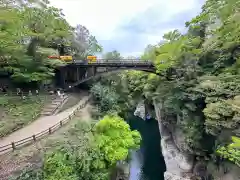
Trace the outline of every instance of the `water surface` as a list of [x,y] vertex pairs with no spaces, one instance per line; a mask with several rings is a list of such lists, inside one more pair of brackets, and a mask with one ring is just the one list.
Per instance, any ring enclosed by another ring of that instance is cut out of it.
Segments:
[[128,118],[128,122],[131,127],[131,129],[136,130],[138,130],[141,134],[142,138],[141,147],[138,151],[134,151],[131,153],[131,157],[130,166],[131,166],[130,173],[130,179],[128,180],[164,180],[164,176],[163,175],[166,169],[163,157],[161,153],[160,142],[160,137],[157,120],[151,119],[153,120],[147,122],[139,118],[132,115]]

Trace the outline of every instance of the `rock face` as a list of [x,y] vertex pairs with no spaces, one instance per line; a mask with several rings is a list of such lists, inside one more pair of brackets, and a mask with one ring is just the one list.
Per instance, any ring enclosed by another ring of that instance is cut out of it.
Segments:
[[[156,115],[156,119],[158,120],[159,128],[161,136],[161,142],[162,154],[163,154],[166,166],[166,171],[164,175],[165,180],[190,180],[190,176],[187,175],[192,173],[193,166],[194,162],[192,156],[186,153],[180,151],[179,148],[184,149],[186,148],[182,147],[178,147],[182,144],[181,142],[182,140],[180,131],[173,132],[173,130],[170,130],[162,123],[161,118],[162,120],[161,111],[161,105],[154,102],[155,111]],[[143,119],[145,119],[145,110],[144,101],[143,101],[138,104],[134,113],[134,115],[139,117]]]
[[140,101],[142,102],[139,102],[134,113],[134,117],[135,116],[139,117],[145,120],[145,108],[144,101]]
[[166,171],[164,175],[165,179],[166,180],[190,180],[190,176],[187,175],[191,173],[193,168],[194,162],[194,157],[190,155],[179,150],[178,146],[175,144],[181,144],[181,142],[176,142],[179,138],[175,132],[172,132],[162,123],[161,118],[162,120],[161,109],[162,109],[161,104],[157,104],[155,101],[154,104],[156,115],[157,121],[158,119],[159,128],[161,136],[161,140],[162,154],[163,154],[166,166]]

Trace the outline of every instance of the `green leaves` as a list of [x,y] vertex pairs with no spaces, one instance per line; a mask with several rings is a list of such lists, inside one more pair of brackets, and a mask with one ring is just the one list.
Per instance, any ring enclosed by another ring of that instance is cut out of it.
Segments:
[[232,139],[233,143],[229,144],[231,145],[224,146],[220,146],[216,151],[216,153],[223,157],[224,158],[229,160],[230,161],[231,161],[240,167],[240,138],[238,137],[233,136]]
[[96,125],[94,129],[95,131],[96,143],[98,148],[102,150],[102,154],[107,161],[111,165],[115,164],[117,161],[124,160],[127,158],[129,149],[135,149],[139,147],[141,139],[141,137],[138,131],[132,131],[130,130],[130,126],[121,118],[115,115],[108,115],[103,117],[103,119],[99,121]]
[[100,83],[97,83],[93,85],[90,91],[97,100],[99,100],[99,107],[101,112],[106,112],[110,110],[120,111],[118,110],[120,110],[118,105],[118,101],[120,97],[119,96],[116,92],[116,89],[112,87],[105,86]]
[[69,156],[66,154],[60,152],[56,152],[53,154],[47,155],[47,158],[46,156],[43,169],[44,171],[44,179],[49,180],[59,179],[60,180],[77,180],[77,174],[75,174],[74,169],[74,165]]
[[230,147],[235,148],[240,148],[240,138],[238,137],[232,136],[232,139],[233,143],[229,145]]
[[[164,40],[155,45],[148,45],[142,57],[143,60],[149,59],[154,62],[157,72],[161,74],[161,78],[152,81],[148,78],[131,74],[128,82],[130,95],[138,93],[162,102],[163,104],[164,119],[165,123],[174,124],[180,127],[184,133],[185,141],[191,148],[194,154],[198,149],[203,152],[205,145],[202,141],[210,135],[218,139],[222,139],[222,134],[226,131],[230,131],[233,135],[237,135],[239,131],[240,116],[239,112],[240,102],[239,97],[240,91],[239,80],[240,76],[239,72],[239,62],[240,54],[239,47],[240,25],[238,9],[240,8],[240,0],[207,0],[205,4],[202,8],[202,12],[186,24],[188,31],[184,36],[178,30],[170,31],[163,36]],[[240,150],[234,149],[235,155]],[[134,99],[136,96],[130,96]],[[219,143],[227,143],[222,141]],[[232,161],[235,158],[231,157]],[[213,147],[214,143],[210,145]]]
[[61,44],[70,45],[71,50],[70,55],[75,55],[77,59],[78,57],[85,58],[87,55],[102,51],[102,47],[98,43],[95,37],[90,34],[86,27],[79,25],[79,27],[83,27],[85,34],[84,34],[86,42],[84,41],[80,41],[81,37],[81,32],[76,30],[72,27],[69,24],[64,17],[61,10],[57,8],[49,6],[49,2],[46,0],[30,0],[26,1],[18,0],[18,7],[11,1],[5,0],[0,2],[0,57],[11,56],[4,65],[4,70],[14,74],[11,76],[15,82],[38,82],[39,84],[44,81],[51,79],[54,74],[53,72],[56,67],[62,65],[60,61],[52,59],[50,63],[47,56],[56,54],[57,44],[63,43]]
[[109,52],[103,55],[103,58],[109,60],[120,60],[122,58],[119,52],[115,50],[111,52]]
[[91,125],[85,122],[78,121],[73,127],[69,128],[67,132],[64,132],[64,136],[56,142],[50,142],[54,148],[47,150],[47,151],[44,157],[43,166],[38,171],[29,169],[25,171],[29,173],[27,175],[24,171],[19,177],[13,178],[16,180],[27,180],[27,178],[32,180],[35,178],[38,180],[42,179],[47,180],[76,180],[80,179],[89,180],[107,180],[112,169],[116,165],[117,161],[126,160],[130,149],[139,147],[141,139],[139,132],[135,131],[131,131],[129,125],[121,118],[115,115],[107,115],[94,126]]

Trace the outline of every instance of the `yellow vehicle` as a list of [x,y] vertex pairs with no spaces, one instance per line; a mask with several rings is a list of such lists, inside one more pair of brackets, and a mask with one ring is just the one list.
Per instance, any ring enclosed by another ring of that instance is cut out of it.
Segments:
[[49,59],[59,59],[66,62],[72,62],[73,61],[73,57],[71,56],[48,56]]
[[87,59],[89,64],[94,63],[98,62],[97,61],[97,57],[95,56],[87,56]]
[[58,59],[65,61],[72,61],[73,59],[73,57],[71,56],[60,56],[60,58]]

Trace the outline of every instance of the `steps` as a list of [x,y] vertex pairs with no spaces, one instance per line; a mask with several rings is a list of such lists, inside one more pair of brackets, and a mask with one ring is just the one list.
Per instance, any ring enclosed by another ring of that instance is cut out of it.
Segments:
[[54,99],[53,99],[51,103],[44,108],[41,114],[43,116],[49,116],[55,114],[58,110],[59,109],[61,108],[63,104],[67,101],[68,97],[67,95],[64,95],[62,98],[58,96]]

